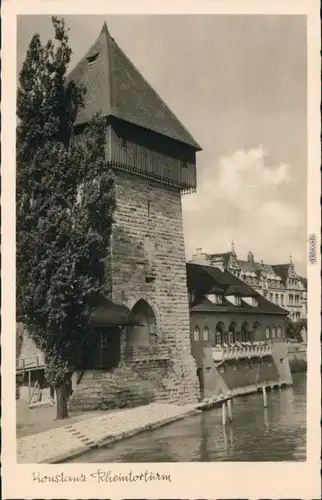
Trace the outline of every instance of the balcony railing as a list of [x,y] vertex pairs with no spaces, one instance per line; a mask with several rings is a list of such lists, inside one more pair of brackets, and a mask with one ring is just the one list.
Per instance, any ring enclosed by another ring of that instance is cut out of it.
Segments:
[[39,354],[41,355],[22,358],[18,358],[16,361],[16,369],[19,370],[30,370],[32,369],[43,368],[45,364],[44,354]]
[[227,360],[236,359],[267,356],[272,354],[272,348],[270,343],[265,343],[253,344],[255,343],[247,345],[247,344],[242,345],[226,346],[217,346],[213,348],[213,359],[215,362],[219,362]]

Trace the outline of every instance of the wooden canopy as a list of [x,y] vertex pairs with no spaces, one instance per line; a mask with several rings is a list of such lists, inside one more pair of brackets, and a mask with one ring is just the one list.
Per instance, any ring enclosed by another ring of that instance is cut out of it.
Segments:
[[122,304],[117,304],[108,299],[101,296],[96,306],[92,310],[90,314],[90,318],[89,323],[93,326],[117,327],[118,326],[122,327],[127,326],[140,326],[140,321],[130,309],[126,306]]

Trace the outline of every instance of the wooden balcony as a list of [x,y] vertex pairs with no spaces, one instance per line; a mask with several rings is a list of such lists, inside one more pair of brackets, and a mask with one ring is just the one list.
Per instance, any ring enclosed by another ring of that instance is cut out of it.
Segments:
[[44,354],[39,354],[41,355],[22,358],[18,358],[16,361],[16,370],[17,372],[33,370],[39,369],[43,369],[45,367],[45,363]]

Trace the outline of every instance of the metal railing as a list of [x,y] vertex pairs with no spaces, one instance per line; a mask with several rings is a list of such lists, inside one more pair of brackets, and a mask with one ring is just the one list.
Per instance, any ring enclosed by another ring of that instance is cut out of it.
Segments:
[[230,346],[224,347],[219,345],[213,348],[213,360],[216,362],[220,362],[225,360],[246,358],[267,356],[272,354],[272,347],[270,343],[263,344],[258,344],[234,346]]

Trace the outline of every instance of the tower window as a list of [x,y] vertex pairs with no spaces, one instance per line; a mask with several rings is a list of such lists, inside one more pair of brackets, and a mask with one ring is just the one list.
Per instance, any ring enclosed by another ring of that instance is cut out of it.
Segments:
[[97,54],[93,54],[92,56],[87,57],[88,64],[91,65],[95,62],[99,54],[100,53],[95,53]]

